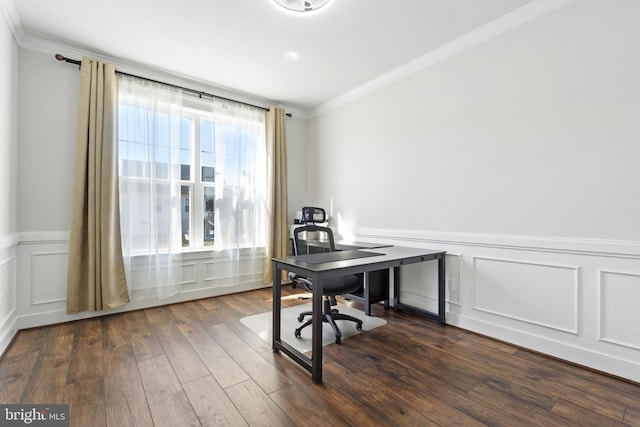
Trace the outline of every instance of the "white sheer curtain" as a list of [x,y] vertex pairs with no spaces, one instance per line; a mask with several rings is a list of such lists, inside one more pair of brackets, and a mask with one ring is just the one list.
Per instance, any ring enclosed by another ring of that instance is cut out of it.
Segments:
[[211,104],[212,117],[215,123],[215,241],[214,245],[221,270],[221,284],[229,285],[253,282],[262,275],[262,263],[266,242],[268,218],[267,213],[267,168],[265,122],[265,110],[241,104],[215,100]]
[[236,103],[213,101],[212,106],[212,116],[215,123],[215,221],[217,226],[215,240],[215,249],[219,251],[264,248],[266,239],[267,212],[265,208],[267,191],[266,180],[267,173],[265,131],[265,110]]
[[182,121],[182,91],[178,88],[120,74],[119,89],[119,130],[120,188],[121,222],[123,253],[128,286],[142,297],[168,297],[179,292],[181,284],[182,239],[181,234],[181,147],[189,137]]
[[267,237],[268,216],[267,201],[267,161],[264,109],[220,99],[201,99],[174,87],[120,74],[119,107],[119,140],[121,219],[123,250],[128,281],[133,297],[170,296],[181,291],[181,260],[187,255],[192,265],[195,259],[206,259],[205,287],[231,286],[260,281]]

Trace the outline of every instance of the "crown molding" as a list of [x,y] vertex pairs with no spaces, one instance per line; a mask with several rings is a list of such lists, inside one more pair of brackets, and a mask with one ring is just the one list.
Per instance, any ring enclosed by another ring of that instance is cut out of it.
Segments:
[[14,6],[12,0],[0,0],[0,12],[4,17],[17,43],[24,37],[24,31]]
[[511,30],[540,17],[561,7],[574,0],[536,0],[521,7],[495,20],[435,49],[426,53],[407,63],[331,100],[317,107],[311,111],[311,117],[316,116],[327,112],[389,85],[410,75],[423,70],[471,48],[494,38]]

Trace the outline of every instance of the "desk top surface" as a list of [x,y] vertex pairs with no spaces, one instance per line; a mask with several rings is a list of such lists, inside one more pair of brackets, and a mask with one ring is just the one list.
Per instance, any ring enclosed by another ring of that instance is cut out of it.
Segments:
[[438,250],[393,246],[386,246],[363,250],[351,250],[325,253],[329,254],[341,254],[334,257],[330,255],[325,259],[319,259],[324,254],[308,254],[272,259],[277,264],[286,270],[286,266],[302,268],[309,271],[322,272],[356,268],[383,268],[435,259],[443,257],[446,252]]
[[[358,242],[350,241],[338,240],[334,242],[337,250],[369,249],[392,246],[393,245],[388,244],[367,242]],[[325,239],[326,240],[308,239],[301,239],[301,242],[309,246],[325,248],[329,248],[329,241]]]

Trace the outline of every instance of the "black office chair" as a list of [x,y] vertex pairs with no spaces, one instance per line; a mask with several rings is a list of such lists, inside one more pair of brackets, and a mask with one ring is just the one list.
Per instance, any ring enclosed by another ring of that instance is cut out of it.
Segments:
[[[327,279],[323,282],[323,322],[329,323],[332,327],[335,335],[335,340],[336,344],[341,344],[341,332],[335,321],[338,320],[346,320],[356,322],[356,329],[361,330],[363,321],[353,316],[340,313],[337,309],[333,309],[330,307],[337,305],[336,299],[336,295],[342,295],[354,292],[358,290],[360,286],[359,279],[354,275],[348,275],[339,277]],[[300,237],[304,233],[323,233],[326,235],[329,251],[335,251],[335,245],[334,238],[331,228],[320,226],[313,224],[306,224],[295,229],[293,233],[294,247],[294,255],[301,255],[303,244],[302,240],[307,240]],[[290,279],[308,291],[312,292],[313,288],[313,283],[307,278],[290,273]],[[312,323],[312,318],[295,330],[295,336],[300,338],[301,330]],[[302,322],[305,316],[311,316],[313,311],[304,311],[298,317],[298,321]]]

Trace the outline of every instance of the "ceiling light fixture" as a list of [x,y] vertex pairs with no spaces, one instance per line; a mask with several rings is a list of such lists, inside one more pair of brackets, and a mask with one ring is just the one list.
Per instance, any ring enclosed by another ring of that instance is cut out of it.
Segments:
[[273,4],[277,6],[281,10],[288,13],[296,15],[302,15],[306,16],[318,13],[327,9],[330,4],[332,4],[332,0],[272,0]]

